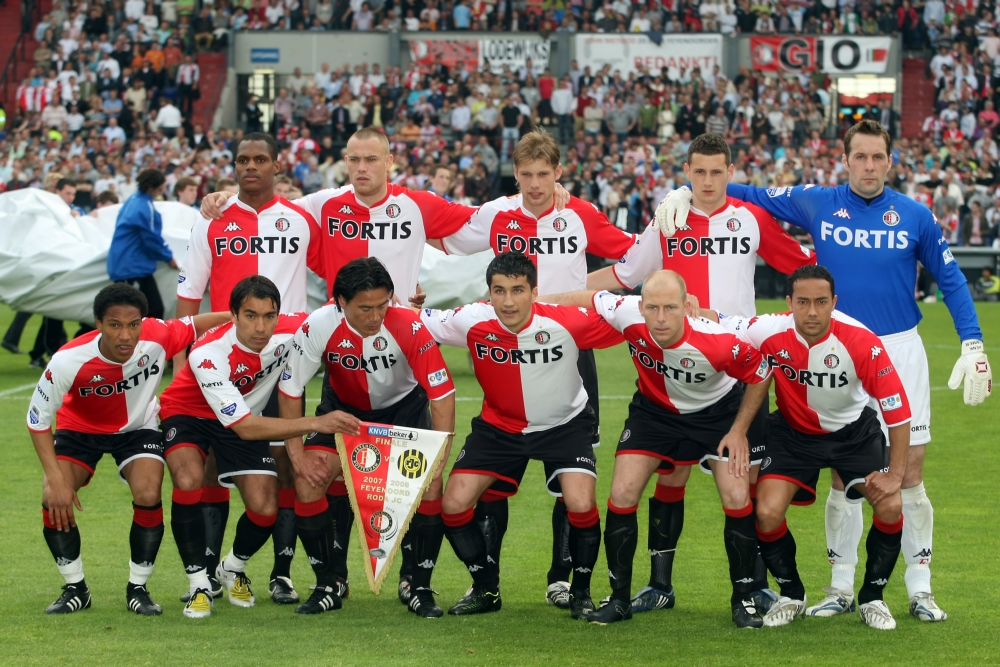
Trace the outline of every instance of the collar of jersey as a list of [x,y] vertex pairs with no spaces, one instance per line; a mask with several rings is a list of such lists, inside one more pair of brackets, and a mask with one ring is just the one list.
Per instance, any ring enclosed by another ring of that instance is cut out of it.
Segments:
[[532,303],[532,310],[531,317],[525,325],[519,332],[515,332],[506,327],[495,313],[497,323],[503,330],[508,332],[515,336],[518,336],[531,328],[534,322],[537,317],[537,313],[535,303]]
[[102,361],[111,365],[119,366],[123,366],[133,359],[140,351],[138,347],[138,343],[141,342],[141,337],[136,346],[133,352],[133,355],[126,362],[122,363],[113,361],[104,356],[101,350],[99,343],[103,335],[99,332],[92,342],[95,346],[96,354],[100,359]]
[[386,202],[393,195],[392,188],[394,187],[392,183],[387,183],[387,192],[385,197],[370,206],[367,206],[359,200],[356,191],[351,192],[355,198],[356,203],[361,207],[371,210],[380,206]]
[[555,206],[553,205],[548,208],[543,214],[537,217],[528,210],[525,205],[523,195],[521,194],[516,195],[520,200],[519,208],[525,215],[532,218],[536,220],[540,220],[551,214],[555,211]]
[[[341,311],[343,318],[343,324],[350,332],[363,340],[367,338],[367,337],[354,329],[349,323],[347,319],[345,314]],[[383,323],[378,333],[372,335],[377,336],[385,326],[383,319]]]
[[274,337],[273,333],[266,346],[257,353],[242,343],[239,339],[234,326],[230,329],[236,348],[237,347],[242,351],[252,355],[260,356],[272,347]]
[[882,193],[869,202],[864,198],[859,195],[847,183],[846,187],[851,197],[868,207],[875,205],[885,199],[890,188],[884,186]]
[[829,328],[823,338],[812,344],[809,344],[794,325],[794,319],[793,322],[793,330],[797,338],[806,348],[810,350],[815,347],[824,343],[833,335],[836,324],[836,320],[831,316],[831,320]]
[[272,199],[262,206],[259,211],[239,199],[239,194],[229,200],[233,203],[230,203],[256,215],[277,204],[278,202],[278,198],[275,194]]

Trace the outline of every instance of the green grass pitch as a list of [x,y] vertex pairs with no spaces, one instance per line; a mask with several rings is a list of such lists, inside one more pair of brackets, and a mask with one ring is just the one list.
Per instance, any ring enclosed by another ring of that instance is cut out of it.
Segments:
[[[632,621],[607,627],[589,626],[544,603],[545,575],[549,565],[551,499],[544,491],[540,464],[532,463],[518,495],[511,499],[510,527],[502,553],[503,611],[489,616],[427,620],[412,616],[396,598],[391,580],[377,597],[367,590],[355,537],[351,551],[352,594],[341,611],[306,617],[272,603],[265,592],[272,558],[270,543],[248,565],[259,601],[254,609],[237,608],[220,598],[210,619],[183,619],[178,598],[188,585],[168,528],[149,587],[165,614],[158,618],[142,618],[125,610],[130,514],[129,490],[117,481],[112,460],[106,459],[80,495],[85,511],[79,515],[86,577],[94,596],[92,609],[62,617],[47,617],[42,609],[57,596],[62,583],[40,533],[41,471],[25,427],[26,403],[39,373],[27,368],[28,358],[0,351],[0,432],[3,442],[3,473],[0,477],[0,664],[19,665],[226,665],[249,664],[300,665],[622,665],[875,664],[960,665],[1000,663],[997,568],[1000,538],[995,515],[1000,458],[997,440],[1000,396],[975,409],[963,405],[961,393],[948,391],[945,384],[960,347],[944,304],[926,304],[920,329],[930,357],[934,436],[926,461],[927,490],[936,510],[934,586],[938,601],[951,617],[944,624],[924,624],[908,616],[901,558],[885,597],[899,624],[893,633],[866,628],[854,614],[831,619],[801,619],[785,628],[738,632],[730,622],[720,503],[710,478],[696,471],[688,488],[686,522],[675,565],[676,609],[639,615]],[[603,445],[598,452],[598,503],[603,517],[611,478],[613,454],[636,376],[624,346],[598,353],[601,388]],[[798,543],[799,565],[811,599],[818,599],[829,581],[822,513],[830,477],[824,472],[817,505],[791,509],[788,520]],[[459,391],[456,455],[478,408],[479,389],[463,351],[448,349],[446,354]],[[443,608],[460,598],[470,579],[445,541],[433,582]],[[999,364],[995,342],[1000,335],[1000,306],[985,303],[979,310],[988,350]],[[642,501],[634,588],[643,585],[649,569],[645,546],[646,501]],[[307,593],[312,576],[301,548],[292,567],[299,594]],[[608,594],[603,549],[594,576],[594,599]],[[242,506],[235,493],[225,550]],[[40,318],[32,319],[21,345],[29,349]],[[4,331],[13,314],[1,307],[0,326]],[[784,307],[777,302],[760,302],[762,312]],[[170,476],[163,491],[169,521]]]

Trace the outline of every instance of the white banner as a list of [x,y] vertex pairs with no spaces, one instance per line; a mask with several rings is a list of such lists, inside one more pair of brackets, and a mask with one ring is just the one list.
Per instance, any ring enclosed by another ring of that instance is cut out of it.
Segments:
[[656,44],[645,34],[577,34],[575,38],[576,50],[576,59],[581,67],[591,66],[591,72],[596,74],[604,65],[610,64],[613,71],[617,69],[626,77],[629,72],[639,72],[640,66],[657,76],[664,67],[671,78],[677,78],[682,67],[689,73],[697,66],[705,74],[711,73],[715,65],[722,67],[722,35],[684,35],[664,34],[660,45]]

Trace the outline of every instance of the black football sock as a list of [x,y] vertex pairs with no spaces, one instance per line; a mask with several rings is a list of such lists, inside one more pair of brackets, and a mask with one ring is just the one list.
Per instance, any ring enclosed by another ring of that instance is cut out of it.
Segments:
[[569,545],[569,535],[570,529],[565,504],[562,499],[558,498],[554,505],[552,513],[552,559],[550,568],[547,574],[548,585],[561,581],[568,581],[572,567]]
[[475,512],[471,507],[464,512],[456,514],[441,513],[444,526],[444,532],[459,559],[465,564],[475,584],[488,590],[498,590],[499,581],[497,573],[487,560],[486,542],[482,531],[474,520]]
[[440,510],[441,500],[423,501],[414,515],[408,535],[412,536],[414,567],[412,571],[412,583],[413,589],[422,588],[430,588],[431,578],[438,558],[444,535],[444,526]]
[[622,602],[629,603],[631,596],[631,588],[634,556],[637,548],[638,536],[637,506],[629,508],[616,508],[609,499],[604,534],[605,551],[608,563],[611,597]]
[[230,491],[227,487],[215,486],[203,486],[202,490],[201,506],[204,518],[205,540],[204,560],[209,575],[214,577],[217,566],[222,556],[223,544],[230,511]]
[[399,554],[401,558],[401,563],[399,573],[400,579],[413,576],[415,561],[414,541],[413,532],[416,527],[417,519],[416,513],[411,521],[410,528],[400,541]]
[[79,529],[73,525],[68,531],[57,530],[54,523],[50,519],[47,509],[43,507],[43,535],[58,568],[68,584],[84,582],[84,576],[80,557],[81,549],[81,541]]
[[796,600],[805,600],[805,590],[796,567],[796,544],[792,535],[787,527],[787,522],[783,521],[777,529],[769,532],[762,532],[758,526],[756,530],[761,554],[769,570],[779,585],[781,595]]
[[759,556],[752,504],[748,503],[746,507],[736,510],[725,508],[724,541],[729,564],[729,571],[733,589],[731,603],[735,604],[748,598],[754,590],[754,574]]
[[290,578],[290,568],[295,552],[297,535],[296,530],[295,493],[293,488],[278,490],[279,498],[279,505],[278,516],[273,529],[272,536],[274,556],[274,564],[270,576],[272,580],[278,576]]
[[130,583],[138,585],[145,585],[152,571],[164,534],[162,503],[158,503],[154,506],[140,506],[133,503],[133,520],[130,532]]
[[569,547],[573,565],[573,576],[571,584],[571,592],[586,590],[590,588],[593,570],[596,565],[601,541],[601,535],[599,514],[596,505],[586,512],[573,512],[567,511],[567,517],[570,524]]
[[[237,524],[232,551],[232,555],[240,561],[246,562],[263,547],[271,536],[278,514],[270,515],[259,514],[246,510],[240,517]],[[234,563],[228,562],[227,569],[233,570],[228,566]]]
[[[769,588],[767,568],[760,553],[759,545],[758,544],[753,577],[754,577],[753,590],[761,590]],[[755,513],[756,509],[756,484],[750,484],[750,495]]]
[[[329,510],[333,520],[334,530],[334,538],[332,559],[335,575],[347,581],[348,575],[348,551],[354,519],[354,515],[344,486],[344,494],[332,495],[328,493],[326,497],[329,504]],[[334,484],[344,485],[336,482]]]
[[309,562],[316,576],[316,586],[334,587],[336,577],[333,567],[333,545],[334,539],[333,520],[329,511],[327,498],[324,497],[314,502],[296,502],[295,515],[298,534],[308,557]]
[[655,489],[654,497],[649,499],[649,519],[648,546],[651,564],[649,586],[666,592],[670,591],[672,583],[672,570],[678,541],[683,529],[684,517],[684,503],[685,487],[674,487],[658,484]]
[[883,591],[893,571],[901,549],[903,517],[893,524],[886,523],[873,516],[873,525],[869,532],[866,542],[867,557],[864,583],[858,594],[857,600],[858,604],[865,604],[874,600],[879,600],[883,598]]
[[499,578],[500,566],[500,557],[503,539],[508,527],[508,501],[506,497],[499,495],[489,489],[481,496],[475,508],[475,520],[482,532],[487,546],[488,561]]
[[[206,545],[206,530],[203,509],[201,505],[202,489],[186,491],[175,488],[172,495],[171,522],[172,533],[183,565],[188,575],[207,568]],[[206,573],[210,576],[215,576],[214,569]]]

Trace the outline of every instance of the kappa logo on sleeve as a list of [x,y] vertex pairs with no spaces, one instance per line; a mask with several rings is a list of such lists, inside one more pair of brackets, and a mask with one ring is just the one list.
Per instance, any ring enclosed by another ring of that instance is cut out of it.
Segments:
[[309,337],[309,334],[310,326],[308,322],[303,322],[303,323],[300,328],[301,328],[302,332],[307,336],[305,337]]
[[201,369],[205,369],[218,370],[214,364],[211,359],[205,358],[197,367]]
[[428,381],[431,387],[436,387],[448,382],[448,374],[446,369],[441,369],[428,375]]
[[47,369],[46,369],[44,373],[44,377],[50,384],[54,384],[53,377],[51,370]]
[[876,345],[871,348],[871,355],[872,360],[876,359],[883,351],[883,349]]
[[898,393],[888,397],[880,399],[880,404],[883,411],[891,411],[903,407],[903,402],[900,394]]
[[424,328],[422,322],[416,321],[411,323],[411,332],[414,336],[420,329]]
[[734,360],[738,359],[740,352],[741,348],[739,344],[735,344],[732,349],[732,353]]

